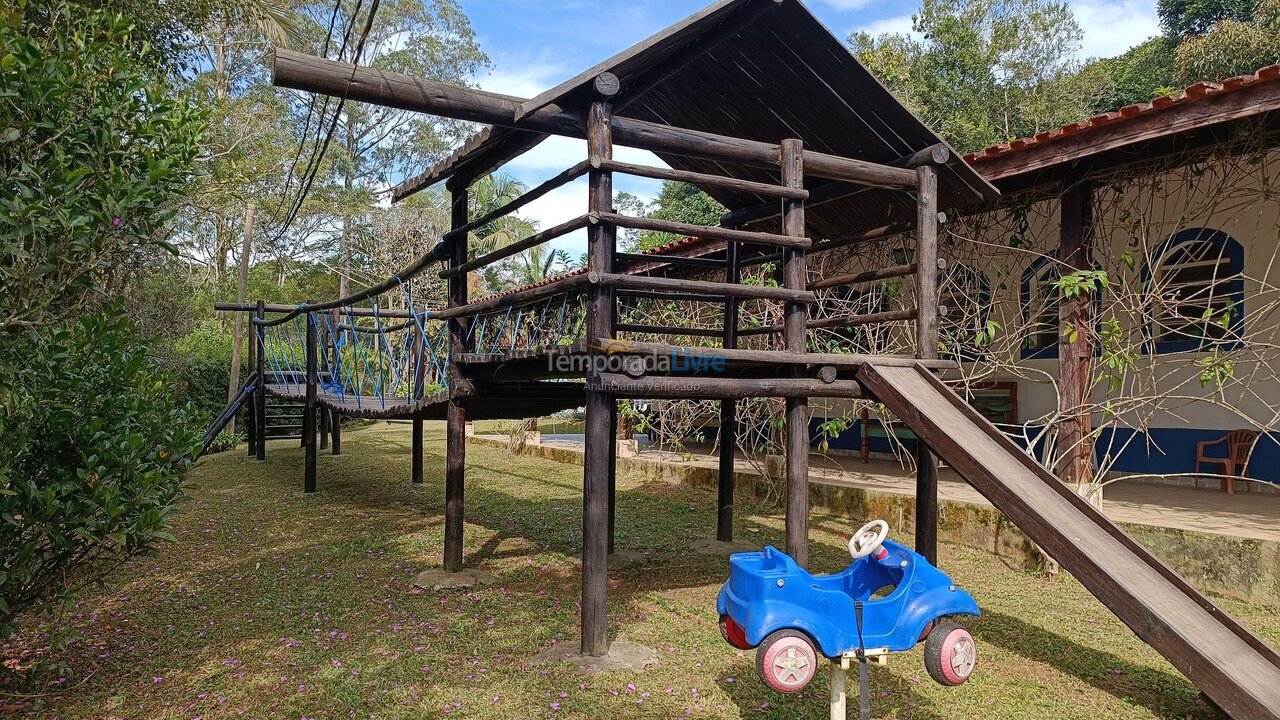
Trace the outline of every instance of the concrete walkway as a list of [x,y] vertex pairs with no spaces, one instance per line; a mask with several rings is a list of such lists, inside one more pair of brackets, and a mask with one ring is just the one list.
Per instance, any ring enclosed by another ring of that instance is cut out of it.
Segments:
[[[1102,511],[1115,522],[1185,530],[1241,538],[1280,541],[1280,494],[1238,492],[1232,496],[1222,492],[1211,481],[1202,489],[1120,480],[1106,485]],[[810,456],[810,482],[909,496],[914,494],[914,471],[890,459],[874,458],[866,465],[857,457],[815,455]],[[679,453],[645,450],[636,460],[667,464],[683,464],[714,468],[719,464],[710,447],[690,446],[690,459]],[[990,507],[990,503],[951,470],[945,467],[940,470],[939,496],[943,500],[971,503]],[[540,444],[580,452],[583,448],[582,436],[544,435]],[[748,459],[740,455],[737,460],[738,472],[757,472]]]

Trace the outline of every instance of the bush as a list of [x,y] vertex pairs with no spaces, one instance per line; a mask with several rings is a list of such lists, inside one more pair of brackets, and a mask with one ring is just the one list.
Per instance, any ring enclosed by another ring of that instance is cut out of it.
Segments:
[[0,641],[13,632],[16,615],[35,606],[50,609],[84,583],[92,581],[121,560],[151,551],[170,536],[164,530],[181,492],[181,481],[201,443],[201,430],[190,407],[176,404],[171,383],[155,368],[127,319],[114,309],[35,333],[0,335],[0,583]]
[[0,15],[0,148],[0,288],[0,333],[57,323],[103,303],[122,282],[130,259],[159,243],[176,200],[189,191],[199,154],[199,137],[205,125],[203,112],[178,97],[142,55],[145,45],[122,15],[51,1],[23,13],[24,2]]

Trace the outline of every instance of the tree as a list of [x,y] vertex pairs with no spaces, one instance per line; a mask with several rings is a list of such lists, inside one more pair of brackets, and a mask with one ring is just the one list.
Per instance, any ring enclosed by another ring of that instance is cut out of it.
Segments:
[[0,286],[0,332],[43,326],[90,311],[122,284],[131,257],[163,241],[165,223],[194,178],[204,113],[171,90],[136,52],[132,25],[121,15],[60,4],[17,23],[0,23],[0,159]]
[[1082,75],[1095,75],[1087,82],[1104,89],[1096,98],[1091,111],[1093,115],[1130,105],[1149,101],[1155,96],[1167,93],[1170,87],[1178,84],[1174,62],[1175,42],[1164,36],[1158,36],[1131,48],[1123,54],[1114,58],[1093,60],[1080,71]]
[[[330,150],[334,157],[329,179],[335,186],[337,202],[332,210],[341,227],[338,237],[339,292],[345,296],[350,290],[354,240],[375,201],[393,179],[406,176],[441,157],[470,129],[469,125],[405,110],[351,102],[343,104]],[[333,37],[341,37],[342,28],[350,28],[353,40],[338,53],[341,60],[353,61],[358,50],[362,66],[462,85],[489,61],[479,47],[469,22],[456,0],[386,0],[378,4],[341,0],[338,5],[339,23]],[[314,20],[310,38],[316,52],[324,54],[329,44],[326,38],[334,8],[333,2],[318,2],[305,5],[303,12]],[[358,41],[366,27],[370,29],[361,46]],[[368,14],[376,5],[377,13],[370,24]]]
[[[615,204],[621,212],[634,215],[704,226],[718,226],[725,208],[694,185],[681,182],[665,181],[656,199],[647,204],[629,193],[619,193],[615,200]],[[623,235],[624,246],[630,252],[643,251],[664,245],[680,238],[672,234],[649,231],[629,231]]]
[[1190,35],[1203,35],[1209,32],[1214,26],[1223,21],[1246,22],[1252,20],[1257,0],[1158,0],[1157,9],[1161,24],[1166,33],[1173,37],[1178,38]]
[[874,37],[858,31],[848,39],[859,59],[891,89],[962,151],[976,150],[1004,140],[1028,135],[1088,116],[1095,96],[1104,90],[1089,81],[1097,78],[1079,74],[1075,56],[1083,33],[1066,3],[1059,0],[925,0],[921,9],[913,18],[913,30],[924,37],[921,41],[900,33]]
[[1244,3],[1251,6],[1241,18],[1235,3],[1222,0],[1221,4],[1227,6],[1215,12],[1209,10],[1182,22],[1190,27],[1199,27],[1210,18],[1222,17],[1201,34],[1190,34],[1182,38],[1175,51],[1176,74],[1184,85],[1204,80],[1218,80],[1237,75],[1251,73],[1259,68],[1276,62],[1280,57],[1280,0],[1261,0]]

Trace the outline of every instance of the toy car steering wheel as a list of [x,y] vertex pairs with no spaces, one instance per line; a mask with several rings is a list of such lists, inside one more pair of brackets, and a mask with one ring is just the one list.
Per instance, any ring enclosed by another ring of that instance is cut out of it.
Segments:
[[887,538],[890,526],[883,520],[874,520],[865,525],[851,537],[848,543],[848,548],[853,559],[858,560],[873,555],[882,545]]

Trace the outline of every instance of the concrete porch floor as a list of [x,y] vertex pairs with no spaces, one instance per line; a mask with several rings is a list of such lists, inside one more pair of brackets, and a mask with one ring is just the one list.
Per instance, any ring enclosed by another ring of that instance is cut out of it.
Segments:
[[[1114,522],[1175,529],[1233,537],[1280,542],[1280,494],[1238,492],[1232,496],[1221,492],[1214,481],[1207,482],[1202,489],[1133,481],[1118,480],[1105,485],[1103,511]],[[865,465],[859,457],[814,454],[810,455],[810,483],[910,496],[914,494],[914,469],[904,467],[894,460],[875,456]],[[715,468],[719,464],[710,446],[688,446],[689,459],[682,453],[646,449],[635,459],[668,464],[681,464]],[[990,503],[950,468],[943,467],[938,475],[940,500],[968,503],[991,507]],[[583,441],[580,435],[543,435],[540,444],[582,453]],[[746,456],[737,457],[737,472],[757,473]]]

